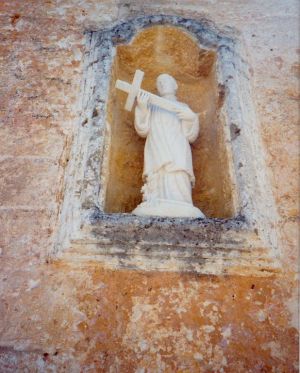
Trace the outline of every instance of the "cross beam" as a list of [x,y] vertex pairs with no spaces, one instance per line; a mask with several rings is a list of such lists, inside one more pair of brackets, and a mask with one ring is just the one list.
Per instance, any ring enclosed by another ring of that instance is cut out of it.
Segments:
[[136,70],[133,80],[132,84],[121,80],[117,80],[115,86],[116,88],[128,93],[126,103],[124,108],[128,111],[131,111],[133,107],[135,99],[139,92],[145,92],[149,94],[150,100],[149,98],[150,103],[164,109],[172,112],[181,107],[178,103],[168,100],[156,95],[144,90],[140,88],[144,76],[144,72],[140,70]]

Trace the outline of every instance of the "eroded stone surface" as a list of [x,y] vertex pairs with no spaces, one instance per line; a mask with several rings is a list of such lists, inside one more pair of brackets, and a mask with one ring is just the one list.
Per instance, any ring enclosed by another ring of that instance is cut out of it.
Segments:
[[96,371],[135,371],[144,369],[151,371],[200,371],[229,371],[270,370],[273,365],[280,371],[296,371],[292,358],[296,356],[296,329],[286,326],[290,316],[283,300],[290,296],[289,281],[285,278],[268,280],[255,278],[199,276],[178,274],[147,274],[125,271],[106,271],[98,265],[74,266],[69,267],[63,264],[51,265],[18,270],[11,267],[7,281],[12,290],[10,294],[2,295],[2,307],[7,316],[1,330],[2,341],[5,345],[23,352],[12,354],[11,350],[2,350],[1,363],[9,371],[29,366],[49,370],[54,367],[66,371],[82,369]]

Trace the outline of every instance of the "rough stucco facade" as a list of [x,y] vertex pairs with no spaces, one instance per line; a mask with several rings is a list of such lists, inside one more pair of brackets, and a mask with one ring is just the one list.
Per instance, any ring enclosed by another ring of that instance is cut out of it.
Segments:
[[[0,304],[0,372],[7,372],[238,372],[296,372],[298,368],[298,310],[297,306],[298,234],[298,158],[299,132],[297,128],[298,106],[299,53],[297,1],[174,1],[133,2],[88,0],[10,1],[2,0],[0,7],[0,53],[1,57],[0,194],[1,299]],[[179,273],[130,271],[105,269],[97,262],[69,262],[49,260],[47,254],[53,246],[60,208],[64,195],[64,173],[69,160],[72,139],[79,115],[78,100],[82,76],[85,30],[96,30],[137,14],[165,14],[208,19],[220,27],[231,27],[237,30],[249,57],[252,90],[264,148],[268,175],[279,216],[277,227],[281,257],[281,270],[269,277],[230,276],[213,276]]]

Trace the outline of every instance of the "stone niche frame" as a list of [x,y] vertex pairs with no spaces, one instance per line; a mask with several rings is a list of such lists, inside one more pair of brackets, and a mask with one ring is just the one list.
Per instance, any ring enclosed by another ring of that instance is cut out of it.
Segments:
[[[54,260],[59,259],[75,261],[98,261],[107,268],[165,271],[178,271],[205,274],[271,275],[279,269],[276,227],[277,214],[266,172],[263,150],[252,96],[249,69],[247,58],[238,34],[233,29],[220,30],[205,19],[188,19],[176,16],[157,15],[153,16],[141,16],[121,22],[110,28],[87,32],[82,85],[80,97],[81,113],[75,130],[69,165],[65,173],[64,198],[61,208],[56,242],[50,256]],[[235,192],[238,200],[237,215],[231,219],[191,219],[143,217],[120,213],[106,214],[104,210],[106,179],[108,169],[109,129],[107,125],[106,108],[110,86],[110,75],[117,44],[128,44],[140,30],[156,25],[167,25],[179,27],[197,40],[201,48],[213,50],[217,53],[217,83],[226,91],[222,111],[225,138],[231,161]]]

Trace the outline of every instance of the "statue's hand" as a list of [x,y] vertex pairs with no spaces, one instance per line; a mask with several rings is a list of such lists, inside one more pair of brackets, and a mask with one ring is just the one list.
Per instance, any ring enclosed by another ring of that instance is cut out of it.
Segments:
[[146,92],[144,92],[140,91],[137,96],[137,102],[138,106],[141,110],[146,111],[147,109],[150,97],[150,95]]
[[190,108],[186,107],[181,107],[183,108],[178,108],[175,112],[180,120],[187,121],[193,121],[195,118],[197,114],[194,113]]

